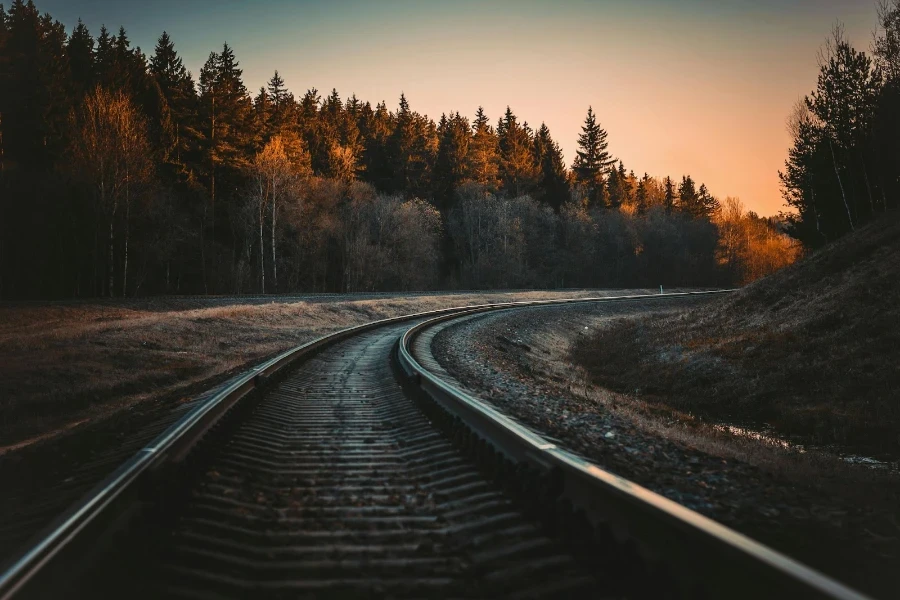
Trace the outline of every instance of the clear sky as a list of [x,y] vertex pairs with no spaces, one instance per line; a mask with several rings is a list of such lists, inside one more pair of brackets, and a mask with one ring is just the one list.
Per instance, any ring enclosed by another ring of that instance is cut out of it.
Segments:
[[352,93],[373,103],[384,99],[393,110],[403,90],[413,109],[437,119],[442,112],[458,111],[470,117],[481,104],[494,123],[508,105],[534,128],[545,121],[571,164],[581,123],[590,104],[609,133],[610,150],[637,174],[679,177],[687,172],[719,196],[739,196],[748,207],[768,216],[782,209],[777,177],[791,142],[783,125],[793,103],[816,85],[816,53],[835,21],[844,22],[849,39],[859,48],[869,47],[875,23],[875,0],[557,0],[553,1],[505,0],[269,1],[229,0],[36,0],[37,6],[72,28],[80,16],[95,36],[104,22],[111,31],[123,24],[132,42],[150,55],[160,32],[167,29],[194,77],[210,52],[227,42],[235,49],[248,88],[254,93],[277,69],[296,96],[315,86],[323,96],[335,87],[344,99]]

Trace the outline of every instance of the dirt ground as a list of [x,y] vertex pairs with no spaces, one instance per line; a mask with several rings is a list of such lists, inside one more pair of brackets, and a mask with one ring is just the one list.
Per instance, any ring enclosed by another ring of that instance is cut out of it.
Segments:
[[614,292],[582,290],[549,292],[449,293],[386,295],[222,298],[173,298],[110,300],[30,304],[0,304],[0,454],[73,432],[141,404],[176,403],[184,401],[230,375],[289,348],[338,329],[382,318],[454,306],[520,300],[594,296]]
[[888,461],[900,459],[900,213],[895,211],[793,265],[702,308],[689,308],[651,319],[640,315],[610,323],[576,344],[572,357],[602,386],[702,417],[752,429],[763,429],[805,446],[837,446],[845,452]]
[[737,435],[659,402],[611,391],[594,384],[586,371],[570,361],[570,347],[580,339],[592,339],[596,332],[623,319],[661,320],[688,310],[701,312],[716,303],[717,299],[691,299],[532,309],[486,315],[445,329],[436,336],[431,347],[444,368],[465,387],[529,427],[606,468],[765,543],[877,597],[892,598],[900,587],[900,511],[900,473],[874,470],[821,452],[801,452],[763,439]]

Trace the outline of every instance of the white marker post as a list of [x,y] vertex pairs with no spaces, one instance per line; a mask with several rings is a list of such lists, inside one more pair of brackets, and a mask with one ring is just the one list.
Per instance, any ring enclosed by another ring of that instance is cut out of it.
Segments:
[[663,294],[663,287],[664,286],[660,285],[660,294]]

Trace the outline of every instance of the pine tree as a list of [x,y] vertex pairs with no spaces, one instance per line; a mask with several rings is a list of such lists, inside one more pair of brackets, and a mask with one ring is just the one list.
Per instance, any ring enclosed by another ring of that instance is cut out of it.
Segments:
[[628,175],[624,177],[625,187],[625,203],[633,206],[636,202],[636,189],[638,180],[633,170],[629,170]]
[[101,29],[96,41],[95,57],[94,61],[96,72],[95,79],[98,83],[107,88],[111,87],[113,83],[116,57],[115,52],[115,40],[109,33],[105,25],[101,25]]
[[455,191],[465,177],[470,141],[470,126],[468,120],[457,112],[448,118],[443,114],[438,129],[440,141],[435,168],[435,192],[438,208],[446,213],[452,205]]
[[0,111],[3,121],[4,160],[25,167],[47,167],[63,152],[63,135],[68,126],[72,103],[68,61],[66,54],[66,29],[48,15],[40,16],[33,3],[15,0],[5,18],[6,28],[5,41],[7,60],[6,68],[0,74]]
[[675,207],[675,187],[671,177],[667,176],[664,182],[664,206],[666,213],[671,213]]
[[255,147],[261,149],[265,146],[272,135],[272,131],[270,126],[273,112],[273,104],[265,87],[260,87],[257,94],[253,100],[253,126],[255,143]]
[[649,208],[649,191],[648,193],[649,177],[646,171],[642,178],[638,181],[635,192],[635,205],[637,214],[642,215],[646,214]]
[[472,126],[473,134],[467,155],[466,178],[484,186],[487,190],[492,191],[496,188],[498,182],[499,164],[499,156],[498,139],[485,114],[483,108],[479,106]]
[[291,98],[284,81],[276,70],[270,79],[267,84],[267,93],[272,105],[271,126],[273,130],[279,130],[283,122],[285,113],[288,111],[291,103]]
[[719,200],[712,195],[705,184],[702,183],[698,191],[698,202],[700,215],[705,218],[711,220],[719,209],[720,205]]
[[569,199],[568,179],[562,151],[558,143],[553,140],[547,125],[543,122],[534,138],[533,152],[535,161],[539,168],[538,185],[538,199],[551,207],[556,211]]
[[348,115],[344,108],[344,104],[335,88],[325,100],[319,114],[319,125],[320,151],[325,158],[324,162],[320,163],[320,168],[325,175],[348,183],[356,178],[359,171],[364,168],[362,164],[363,145],[355,119]]
[[391,116],[384,101],[377,103],[374,112],[367,103],[361,112],[361,127],[364,146],[363,153],[363,163],[365,167],[365,179],[372,184],[381,192],[388,192],[393,190],[393,173],[391,151],[390,147],[393,130],[393,124]]
[[782,195],[787,205],[797,213],[788,215],[788,233],[810,248],[816,248],[848,231],[849,227],[845,205],[839,188],[834,183],[833,159],[827,138],[821,126],[813,120],[806,105],[802,104],[794,122],[794,141],[789,151],[784,170],[779,172]]
[[346,100],[344,109],[346,114],[352,119],[357,122],[357,128],[358,126],[358,120],[363,104],[354,93]]
[[[8,97],[11,83],[8,79],[10,57],[8,16],[3,6],[0,4],[0,186],[5,183],[3,177],[6,171],[6,158],[3,136],[4,132],[3,119],[4,111],[8,111]],[[0,224],[0,253],[4,252],[2,224]],[[0,217],[5,212],[3,202],[0,200]],[[0,269],[4,269],[2,263],[0,263]]]
[[393,180],[391,188],[393,192],[410,192],[419,180],[421,168],[421,158],[417,152],[417,146],[421,146],[416,138],[418,133],[415,116],[411,110],[404,93],[401,93],[398,110],[394,119],[395,124],[389,147],[389,152],[392,164]]
[[114,41],[114,62],[112,78],[110,88],[114,90],[120,90],[133,97],[135,96],[135,87],[138,83],[133,80],[134,70],[132,49],[124,27],[120,27],[118,34]]
[[250,130],[252,109],[252,102],[242,79],[242,72],[231,48],[225,43],[216,63],[215,84],[218,103],[217,109],[218,115],[216,122],[219,127],[217,134],[217,152],[224,165],[237,171],[246,168],[249,164],[249,152],[252,146],[252,134]]
[[537,168],[532,151],[533,142],[526,127],[518,124],[517,118],[508,106],[506,112],[498,124],[498,141],[500,154],[499,173],[503,188],[507,195],[516,197],[529,193],[533,188],[537,175]]
[[578,139],[578,148],[573,166],[574,178],[576,183],[584,186],[587,191],[589,202],[598,205],[605,205],[604,198],[604,175],[616,161],[608,151],[607,133],[596,121],[596,117],[590,106],[581,133]]
[[689,174],[682,177],[682,181],[678,188],[678,207],[680,211],[691,216],[698,216],[699,212],[698,207],[699,203],[699,199],[694,181]]
[[[235,200],[249,166],[253,146],[252,123],[252,102],[242,81],[242,72],[231,48],[225,43],[221,54],[211,53],[200,74],[200,99],[205,171],[210,201],[209,221],[212,227],[211,242],[216,243],[217,202],[224,201],[230,204]],[[213,254],[213,284],[218,286],[218,253]]]
[[319,104],[321,100],[317,88],[311,88],[302,96],[297,108],[297,121],[300,134],[309,150],[313,171],[320,175],[327,166],[327,150],[324,146],[320,133]]
[[164,100],[168,111],[169,126],[165,128],[167,135],[164,144],[164,159],[175,165],[184,174],[191,170],[187,162],[194,159],[200,143],[200,134],[197,123],[198,100],[193,80],[175,49],[174,43],[166,32],[163,32],[157,42],[154,53],[149,64],[149,69]]
[[[844,202],[848,227],[852,230],[859,221],[874,213],[876,204],[872,181],[870,175],[872,159],[867,157],[867,141],[871,135],[871,126],[875,120],[878,97],[881,92],[882,80],[880,71],[873,68],[871,59],[863,52],[856,51],[844,38],[842,28],[836,27],[821,59],[817,88],[806,100],[807,107],[818,120],[832,156],[833,171]],[[876,184],[880,178],[874,177]]]
[[79,101],[95,86],[94,47],[94,40],[80,18],[68,40],[67,52],[72,80],[74,98]]

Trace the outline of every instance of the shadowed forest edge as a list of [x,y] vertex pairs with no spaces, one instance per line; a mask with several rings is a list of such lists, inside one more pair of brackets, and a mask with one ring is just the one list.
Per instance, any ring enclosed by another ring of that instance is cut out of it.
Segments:
[[896,204],[900,147],[897,122],[900,13],[896,4],[882,7],[873,59],[851,47],[838,27],[822,50],[817,90],[800,102],[788,122],[795,141],[780,180],[790,212],[775,218],[759,218],[734,198],[718,199],[687,175],[678,180],[637,175],[611,154],[606,133],[589,107],[570,169],[545,124],[533,129],[509,108],[494,126],[480,107],[473,122],[456,111],[433,120],[414,111],[403,94],[396,111],[333,92],[323,98],[315,88],[295,98],[277,72],[254,97],[246,89],[234,50],[226,44],[208,57],[196,80],[185,68],[169,35],[162,33],[151,57],[131,46],[124,27],[115,36],[103,27],[95,40],[81,21],[70,31],[29,2],[15,0],[0,20],[0,298],[33,298],[181,294],[586,286],[731,285],[746,283],[792,262],[806,248],[822,246]]

